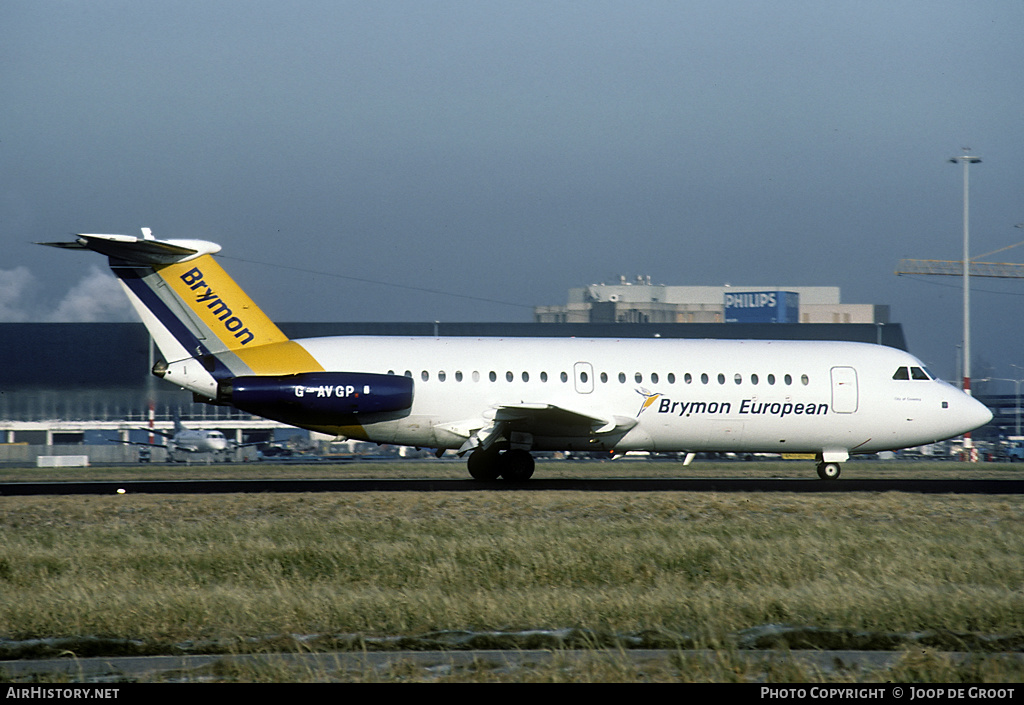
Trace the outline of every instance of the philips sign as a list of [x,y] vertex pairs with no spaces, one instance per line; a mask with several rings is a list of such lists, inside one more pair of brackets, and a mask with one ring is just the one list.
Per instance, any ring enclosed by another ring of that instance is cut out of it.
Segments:
[[756,323],[797,323],[799,316],[799,296],[796,292],[776,291],[763,291],[759,292],[748,292],[726,293],[724,297],[725,322]]

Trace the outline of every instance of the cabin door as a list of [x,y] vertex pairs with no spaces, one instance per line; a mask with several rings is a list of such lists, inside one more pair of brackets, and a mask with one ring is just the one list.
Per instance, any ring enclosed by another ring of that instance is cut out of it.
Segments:
[[855,368],[842,366],[844,367],[833,367],[831,371],[832,391],[832,410],[836,413],[853,413],[858,410],[859,398],[857,374]]

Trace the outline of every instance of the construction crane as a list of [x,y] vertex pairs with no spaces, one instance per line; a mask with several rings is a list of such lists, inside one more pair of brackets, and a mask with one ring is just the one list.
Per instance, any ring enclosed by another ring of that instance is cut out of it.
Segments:
[[[902,259],[896,271],[896,275],[938,275],[963,276],[963,261]],[[1024,264],[983,262],[970,260],[969,277],[1006,278],[1024,278]]]
[[[966,166],[965,168],[965,234],[964,259],[959,260],[930,260],[904,259],[900,261],[896,271],[896,275],[935,275],[960,276],[964,278],[964,375],[962,388],[970,394],[969,333],[968,281],[972,277],[1024,279],[1024,264],[981,262],[975,258],[967,259],[966,213]],[[965,436],[965,448],[971,461],[977,461],[977,455],[968,432]],[[986,257],[1024,244],[1023,241],[979,256]],[[1017,224],[1016,228],[1024,228],[1024,224]],[[968,260],[968,267],[964,268],[964,260]]]
[[[896,271],[896,275],[938,275],[963,276],[963,260],[932,260],[902,259]],[[1008,263],[978,262],[976,258],[971,258],[968,274],[971,277],[1004,278],[1024,278],[1024,264]],[[1024,241],[977,256],[985,257],[1023,245]],[[1024,223],[1015,225],[1016,228],[1024,228]]]

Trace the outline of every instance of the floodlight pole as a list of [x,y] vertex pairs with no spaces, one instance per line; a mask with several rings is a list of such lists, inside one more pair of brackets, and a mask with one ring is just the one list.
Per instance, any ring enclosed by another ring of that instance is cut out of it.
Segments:
[[[970,148],[963,148],[964,155],[948,159],[952,164],[961,163],[963,167],[963,258],[962,262],[963,272],[963,371],[962,388],[965,393],[971,394],[970,310],[970,289],[969,228],[969,165],[973,163],[980,163],[981,159],[969,154]],[[977,451],[973,448],[970,432],[964,435],[964,447],[968,454],[971,461],[977,461]]]
[[[1016,386],[1015,403],[1015,433],[1018,437],[1021,436],[1021,385],[1024,380],[1019,378],[1012,380]],[[1010,365],[1018,370],[1023,370],[1020,366],[1013,364]]]

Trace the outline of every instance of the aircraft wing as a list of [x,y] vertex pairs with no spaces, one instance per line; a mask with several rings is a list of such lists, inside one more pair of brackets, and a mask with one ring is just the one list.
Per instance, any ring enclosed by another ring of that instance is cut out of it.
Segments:
[[549,436],[591,438],[598,435],[617,433],[622,435],[637,424],[636,419],[618,416],[605,416],[545,403],[521,403],[498,405],[480,418],[443,426],[443,429],[467,439],[458,452],[462,454],[479,447],[485,450],[501,439],[512,442],[532,436]]
[[599,432],[610,424],[613,428],[616,424],[615,419],[602,417],[549,404],[520,404],[498,406],[493,419],[497,422],[505,422],[521,430],[529,432],[558,430],[569,431],[571,435],[586,435]]
[[173,451],[198,452],[198,449],[194,443],[177,444],[173,443],[166,445],[157,443],[141,442],[122,440],[112,440],[109,442],[131,445],[146,446],[158,448],[163,448],[167,450]]
[[136,430],[146,431],[145,432],[162,436],[168,438],[172,438],[177,434],[170,432],[164,431],[156,429],[146,428],[141,428],[141,427]]
[[154,447],[161,448],[167,448],[167,446],[161,444],[144,442],[140,442],[120,440],[111,440],[108,442],[130,445],[134,445]]
[[[272,441],[255,441],[257,442],[240,443],[229,442],[230,447],[238,449],[268,444]],[[162,444],[143,442],[112,440],[110,442],[134,445],[168,448],[170,446]],[[197,450],[195,444],[189,443],[175,445],[178,450],[193,451]],[[173,438],[175,434],[153,430],[152,432],[168,438]]]

